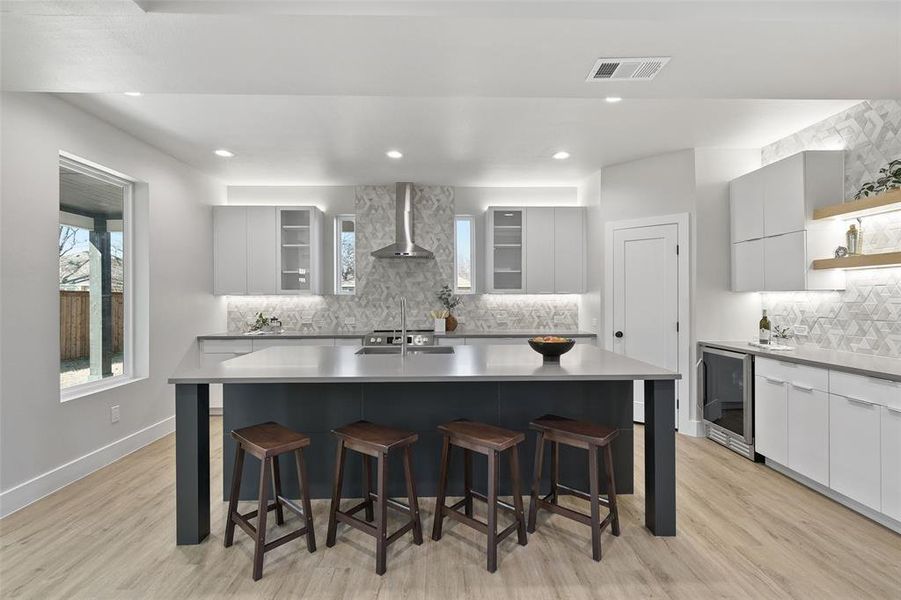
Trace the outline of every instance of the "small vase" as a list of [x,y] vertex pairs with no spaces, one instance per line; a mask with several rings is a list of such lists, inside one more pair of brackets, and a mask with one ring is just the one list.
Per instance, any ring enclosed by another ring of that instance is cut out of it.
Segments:
[[457,319],[452,315],[448,315],[445,320],[446,326],[446,331],[451,332],[455,331],[458,325]]

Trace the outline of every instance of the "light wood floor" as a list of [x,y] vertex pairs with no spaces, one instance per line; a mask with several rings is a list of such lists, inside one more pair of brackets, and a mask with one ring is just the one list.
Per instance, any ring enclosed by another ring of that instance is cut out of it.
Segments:
[[[678,537],[654,539],[643,526],[642,456],[636,462],[636,494],[621,497],[622,537],[603,536],[604,561],[592,562],[587,528],[559,517],[544,515],[526,547],[517,546],[513,535],[500,546],[498,573],[485,572],[484,537],[448,520],[443,540],[435,544],[429,538],[433,502],[423,501],[426,542],[418,548],[405,538],[389,548],[387,575],[375,576],[373,540],[342,525],[336,547],[325,548],[327,501],[316,501],[314,508],[319,550],[311,556],[299,540],[267,554],[263,580],[251,581],[251,540],[239,530],[233,548],[222,548],[225,503],[213,502],[211,537],[200,546],[177,547],[174,542],[174,436],[169,436],[23,510],[0,522],[0,597],[5,598],[327,598],[762,598],[901,598],[901,537],[764,467],[741,458],[706,440],[678,437]],[[215,417],[212,426],[212,490],[220,490],[221,422]],[[643,447],[642,430],[638,429],[635,448]],[[298,524],[292,515],[287,526]]]

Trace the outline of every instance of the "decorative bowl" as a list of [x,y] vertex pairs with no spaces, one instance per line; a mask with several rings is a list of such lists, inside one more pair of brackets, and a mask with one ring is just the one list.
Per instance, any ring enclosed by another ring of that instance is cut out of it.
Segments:
[[575,344],[575,340],[571,338],[563,338],[555,336],[540,336],[538,337],[530,338],[528,342],[531,348],[543,356],[545,362],[556,362],[560,360],[560,356],[573,348]]

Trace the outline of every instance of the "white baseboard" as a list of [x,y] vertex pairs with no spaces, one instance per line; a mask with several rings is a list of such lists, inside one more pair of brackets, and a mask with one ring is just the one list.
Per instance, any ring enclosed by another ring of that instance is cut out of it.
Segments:
[[901,534],[901,523],[885,514],[875,510],[841,494],[779,463],[767,458],[764,463],[769,467],[801,484],[806,486],[860,514],[896,532]]
[[689,420],[686,426],[680,427],[679,432],[681,434],[693,437],[704,437],[706,433],[703,421]]
[[112,463],[133,452],[175,431],[175,417],[171,416],[136,432],[53,469],[30,480],[22,483],[0,493],[0,519],[5,517]]

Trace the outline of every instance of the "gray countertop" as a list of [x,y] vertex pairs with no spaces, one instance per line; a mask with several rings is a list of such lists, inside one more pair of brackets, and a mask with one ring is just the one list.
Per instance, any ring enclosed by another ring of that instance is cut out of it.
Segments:
[[700,342],[701,345],[740,352],[768,358],[826,368],[850,373],[896,381],[901,381],[901,360],[897,359],[863,354],[807,347],[802,346],[790,351],[774,351],[750,345],[746,342],[720,341],[713,342]]
[[[212,340],[257,339],[308,339],[331,338],[350,339],[359,338],[371,332],[367,331],[321,331],[313,332],[290,331],[278,334],[273,333],[263,334],[219,333],[198,336],[197,340]],[[436,333],[436,337],[445,338],[490,338],[531,337],[541,335],[557,335],[576,338],[592,338],[597,337],[595,333],[580,331],[552,330],[539,331],[535,330],[510,330],[484,331],[466,330],[461,328],[454,332]]]
[[194,360],[181,365],[169,380],[172,384],[223,383],[312,383],[335,382],[405,382],[579,380],[672,380],[681,378],[679,374],[585,344],[577,345],[561,358],[561,363],[543,364],[542,357],[527,346],[495,345],[473,346],[455,346],[452,354],[394,356],[376,355],[356,355],[355,347],[273,347],[215,364],[198,367]]

